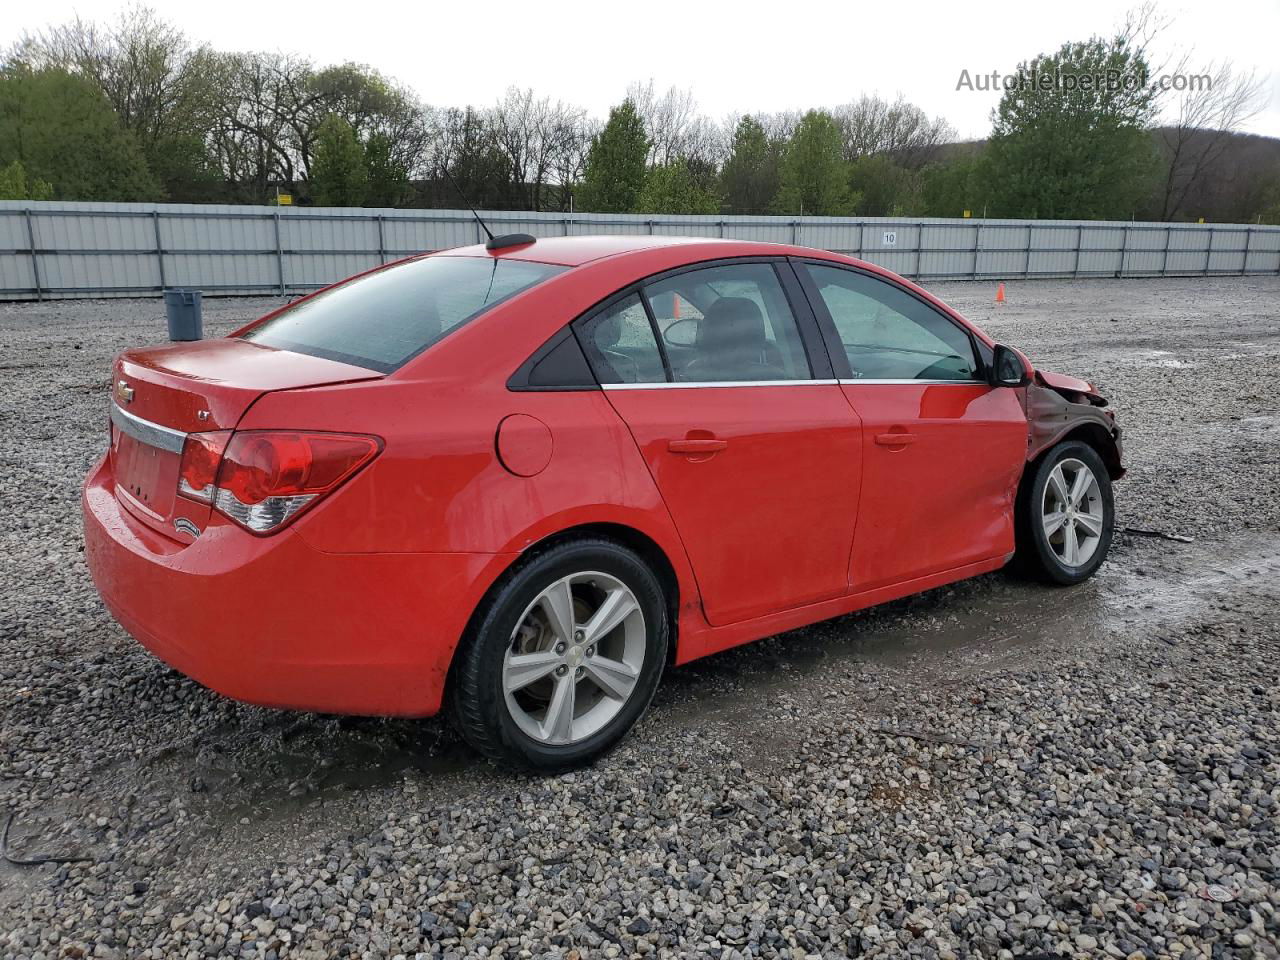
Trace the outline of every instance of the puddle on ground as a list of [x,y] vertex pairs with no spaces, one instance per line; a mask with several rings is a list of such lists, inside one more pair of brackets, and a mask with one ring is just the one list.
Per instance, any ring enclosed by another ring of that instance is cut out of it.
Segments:
[[1133,351],[1132,355],[1121,358],[1122,362],[1145,367],[1171,368],[1176,369],[1194,366],[1194,361],[1180,359],[1174,356],[1169,351],[1154,349]]
[[[1001,571],[867,611],[808,627],[694,663],[669,675],[657,699],[678,713],[701,714],[722,710],[734,716],[750,713],[756,704],[809,675],[846,670],[865,663],[888,670],[917,670],[945,680],[1030,663],[1047,652],[1084,648],[1107,639],[1171,628],[1192,620],[1232,596],[1251,597],[1280,592],[1280,544],[1253,539],[1231,544],[1183,544],[1160,541],[1119,542],[1113,549],[1113,558],[1095,578],[1075,588],[1062,588],[1021,581]],[[708,699],[702,693],[708,688],[721,691],[728,685],[733,690]]]
[[[254,730],[229,740],[214,740],[190,762],[192,793],[206,793],[227,818],[259,820],[288,814],[304,806],[398,783],[405,778],[442,779],[473,768],[480,762],[441,719],[415,720],[303,715],[279,734],[265,736]],[[250,765],[245,762],[250,755],[257,759]]]
[[[1268,352],[1266,345],[1251,341],[1233,341],[1228,343],[1217,343],[1217,350],[1197,357],[1179,356],[1171,351],[1152,348],[1126,348],[1118,345],[1111,352],[1111,357],[1122,363],[1135,366],[1175,369],[1191,368],[1206,363],[1217,365],[1238,360],[1256,361],[1259,355]],[[1224,352],[1229,347],[1234,349]]]
[[1256,440],[1275,441],[1280,440],[1280,417],[1267,415],[1241,417],[1235,424],[1247,437]]

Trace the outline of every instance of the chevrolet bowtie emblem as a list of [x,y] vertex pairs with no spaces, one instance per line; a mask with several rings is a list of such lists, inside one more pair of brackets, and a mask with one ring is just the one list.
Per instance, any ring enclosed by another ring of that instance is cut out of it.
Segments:
[[115,389],[115,394],[118,401],[124,404],[130,403],[134,395],[134,389],[130,387],[127,381],[121,379],[116,382]]

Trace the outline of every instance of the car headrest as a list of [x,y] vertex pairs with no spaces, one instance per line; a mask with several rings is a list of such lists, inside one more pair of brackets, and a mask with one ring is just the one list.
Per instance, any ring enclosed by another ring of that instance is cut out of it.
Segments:
[[738,297],[721,297],[712,304],[698,323],[696,346],[710,350],[753,349],[763,346],[767,340],[763,316],[758,304],[750,299]]
[[615,313],[601,318],[595,325],[593,336],[596,346],[601,349],[607,349],[617,345],[622,333],[622,325],[620,319]]

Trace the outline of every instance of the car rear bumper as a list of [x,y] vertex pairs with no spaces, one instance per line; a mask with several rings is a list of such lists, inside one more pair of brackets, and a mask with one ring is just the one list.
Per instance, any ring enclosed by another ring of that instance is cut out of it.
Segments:
[[93,580],[111,614],[130,634],[164,662],[221,694],[257,705],[365,715],[425,716],[439,711],[449,664],[467,620],[486,588],[513,557],[493,554],[344,554],[316,551],[294,528],[269,537],[255,537],[216,515],[201,536],[189,546],[166,538],[137,521],[118,501],[106,459],[90,472],[82,496],[86,557]]

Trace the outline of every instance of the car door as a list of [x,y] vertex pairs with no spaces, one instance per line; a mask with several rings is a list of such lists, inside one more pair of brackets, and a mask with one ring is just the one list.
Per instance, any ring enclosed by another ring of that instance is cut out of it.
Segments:
[[839,389],[806,302],[787,263],[731,261],[663,275],[616,299],[574,326],[610,402],[628,426],[681,535],[699,585],[705,615],[712,625],[723,625],[843,595],[848,592],[847,567],[860,481],[862,449],[860,423]]
[[1027,424],[1018,390],[987,385],[977,342],[969,330],[903,286],[860,270],[806,261],[796,265],[825,332],[841,386],[864,426],[864,473],[860,512],[850,560],[850,581],[855,592],[903,582],[1008,554],[1014,549],[1014,501],[1027,450]]

